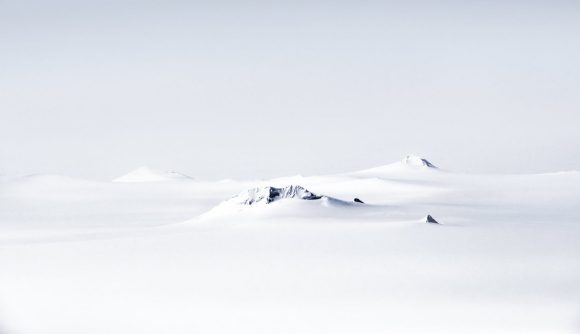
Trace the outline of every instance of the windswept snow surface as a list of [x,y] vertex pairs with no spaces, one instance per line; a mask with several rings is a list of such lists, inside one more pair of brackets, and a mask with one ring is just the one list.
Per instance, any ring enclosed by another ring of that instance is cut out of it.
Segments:
[[[579,333],[580,327],[580,172],[531,175],[470,175],[443,171],[424,165],[398,163],[361,172],[324,176],[295,176],[262,181],[120,182],[98,182],[46,175],[2,179],[0,186],[0,334],[19,334],[278,333]],[[442,225],[425,223],[427,215],[432,215]],[[353,203],[355,196],[365,203]],[[243,204],[251,197],[252,205]]]

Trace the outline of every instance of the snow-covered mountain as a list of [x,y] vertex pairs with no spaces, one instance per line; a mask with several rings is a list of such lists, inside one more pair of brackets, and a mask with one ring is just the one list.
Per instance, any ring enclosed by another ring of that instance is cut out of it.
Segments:
[[124,175],[113,180],[113,182],[154,182],[175,181],[192,180],[192,178],[186,175],[173,171],[161,171],[150,168],[146,166],[143,166],[132,171]]
[[279,188],[269,186],[252,188],[245,191],[227,202],[246,205],[263,204],[268,204],[278,200],[289,199],[312,200],[320,200],[323,196],[314,194],[303,187],[298,185],[290,185],[285,187]]
[[199,218],[222,217],[234,215],[239,218],[246,214],[256,219],[256,215],[279,216],[293,216],[297,217],[306,216],[311,216],[324,214],[332,216],[337,212],[328,211],[327,208],[334,208],[339,209],[344,208],[366,206],[360,201],[346,201],[333,197],[314,193],[299,185],[289,185],[281,187],[264,186],[248,189],[243,191],[236,196],[228,200],[224,201],[204,214]]

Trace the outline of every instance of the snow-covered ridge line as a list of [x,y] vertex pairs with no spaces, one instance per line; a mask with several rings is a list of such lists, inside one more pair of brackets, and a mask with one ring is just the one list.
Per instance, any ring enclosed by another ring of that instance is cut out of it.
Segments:
[[[317,177],[334,177],[338,175],[350,177],[365,178],[385,178],[411,175],[416,176],[421,175],[430,176],[428,175],[452,174],[478,176],[519,176],[523,177],[538,176],[551,176],[576,174],[580,174],[580,170],[570,170],[547,172],[509,173],[485,173],[453,171],[440,168],[427,159],[416,155],[408,155],[396,162],[376,167],[350,172],[336,174],[320,175],[313,175]],[[171,170],[159,170],[143,166],[112,180],[112,182],[139,183],[189,181],[193,180],[194,178],[182,173]],[[102,180],[86,178],[72,177],[61,174],[47,174],[43,173],[27,174],[6,174],[0,173],[0,182],[4,182],[24,180],[31,181],[44,181],[50,179],[69,179],[70,181],[97,182],[105,182]],[[312,175],[304,176],[301,173],[296,175],[275,177],[267,179],[270,182],[277,184],[302,183],[306,179],[313,177]],[[214,181],[219,183],[242,182],[249,184],[259,182],[259,178],[251,179],[236,179],[226,178],[219,181]]]

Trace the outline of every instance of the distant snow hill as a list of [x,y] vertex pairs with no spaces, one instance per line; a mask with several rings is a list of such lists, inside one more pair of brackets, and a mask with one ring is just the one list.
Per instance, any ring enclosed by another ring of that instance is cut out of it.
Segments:
[[129,173],[117,178],[112,181],[115,182],[153,182],[176,181],[181,181],[192,180],[192,178],[186,175],[173,171],[161,171],[152,169],[148,167],[141,167]]
[[363,170],[355,172],[349,174],[356,176],[370,177],[373,176],[380,176],[383,174],[392,174],[412,172],[431,171],[439,171],[441,170],[432,163],[426,159],[415,155],[408,155],[400,161],[386,165]]

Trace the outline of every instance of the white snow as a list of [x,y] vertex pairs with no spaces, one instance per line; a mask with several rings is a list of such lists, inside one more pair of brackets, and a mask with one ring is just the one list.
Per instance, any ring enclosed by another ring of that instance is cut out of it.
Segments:
[[161,171],[150,168],[146,166],[143,166],[129,173],[117,178],[112,181],[117,182],[155,182],[172,181],[187,180],[191,180],[192,178],[186,175],[173,171]]
[[[404,158],[401,162],[360,172],[322,176],[295,176],[262,181],[130,182],[100,182],[45,175],[0,180],[0,334],[32,334],[267,333],[578,333],[580,322],[580,172],[527,175],[473,175],[441,171],[415,159]],[[429,214],[442,225],[424,223]],[[352,202],[359,197],[365,204]]]

